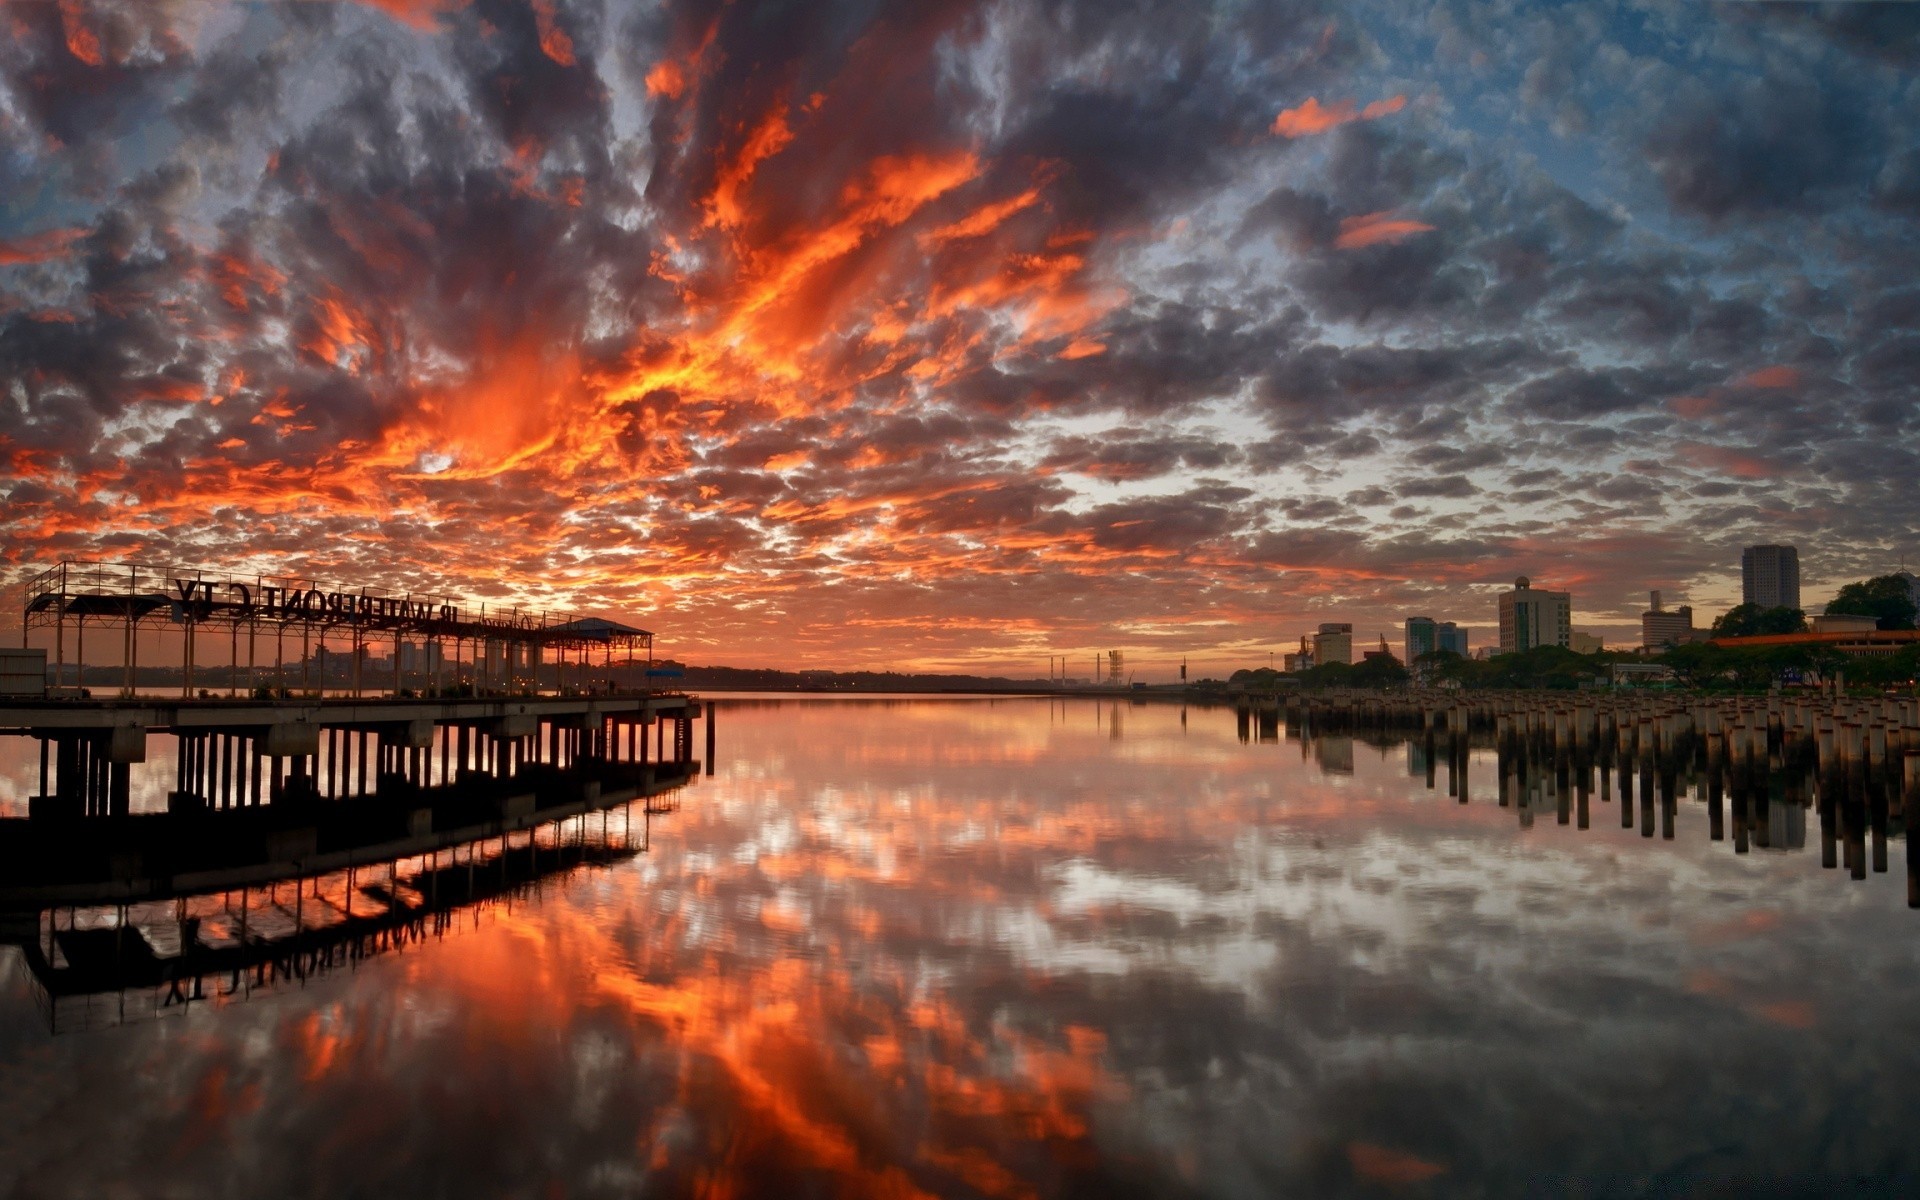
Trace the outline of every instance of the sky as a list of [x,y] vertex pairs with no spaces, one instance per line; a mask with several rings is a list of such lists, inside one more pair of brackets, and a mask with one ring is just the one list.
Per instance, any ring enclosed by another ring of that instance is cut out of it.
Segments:
[[613,3],[609,0],[382,0],[366,3],[60,2],[0,4],[0,580],[62,556],[229,568],[623,616],[658,632],[663,655],[725,665],[1044,672],[1051,653],[1085,675],[1096,652],[1121,648],[1143,679],[1261,664],[1321,621],[1352,621],[1361,643],[1417,614],[1460,621],[1489,642],[1496,593],[1518,575],[1574,594],[1575,626],[1633,645],[1649,588],[1708,617],[1739,601],[1739,548],[1760,541],[1798,545],[1810,610],[1842,583],[1920,561],[1920,5],[1102,0]]

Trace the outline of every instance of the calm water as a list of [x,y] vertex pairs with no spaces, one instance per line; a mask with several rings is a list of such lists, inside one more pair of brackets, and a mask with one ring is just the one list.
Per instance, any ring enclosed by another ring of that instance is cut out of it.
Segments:
[[[107,1028],[55,1033],[18,949],[0,950],[0,1196],[1211,1195],[1672,1193],[1786,1177],[1811,1193],[1842,1186],[1909,1195],[1920,1183],[1920,914],[1905,907],[1904,844],[1894,844],[1893,871],[1853,883],[1810,848],[1747,853],[1710,841],[1704,807],[1682,803],[1673,840],[1643,838],[1597,801],[1588,831],[1496,804],[1491,754],[1475,756],[1473,802],[1457,805],[1405,747],[1239,741],[1232,711],[1068,701],[736,702],[721,708],[719,773],[685,792],[678,812],[629,818],[646,851],[551,876],[535,893],[463,911],[445,932],[310,978]],[[26,742],[0,747],[0,803],[33,789]]]

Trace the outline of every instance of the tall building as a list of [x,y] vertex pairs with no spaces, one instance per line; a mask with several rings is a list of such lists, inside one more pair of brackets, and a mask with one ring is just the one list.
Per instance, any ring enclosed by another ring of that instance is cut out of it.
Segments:
[[1108,652],[1108,684],[1117,686],[1125,683],[1124,660],[1124,651],[1112,650]]
[[1346,664],[1352,663],[1352,623],[1322,623],[1312,640],[1312,653],[1316,666],[1336,662]]
[[1743,602],[1764,608],[1783,607],[1800,610],[1800,577],[1797,550],[1794,546],[1774,545],[1759,545],[1746,548],[1742,553]]
[[1672,645],[1680,645],[1699,640],[1700,635],[1693,625],[1693,612],[1691,606],[1683,605],[1672,611],[1664,610],[1661,592],[1655,589],[1650,595],[1650,609],[1642,613],[1642,646],[1650,650]]
[[1469,655],[1467,631],[1451,621],[1437,622],[1427,617],[1409,617],[1406,621],[1405,646],[1406,651],[1405,664],[1412,665],[1423,654],[1439,651],[1450,651],[1465,657]]
[[1438,625],[1432,618],[1415,616],[1407,618],[1405,624],[1405,651],[1404,662],[1409,666],[1417,662],[1420,656],[1438,650],[1437,639]]
[[1569,646],[1571,637],[1571,598],[1570,593],[1533,589],[1528,576],[1517,577],[1513,590],[1501,592],[1498,597],[1499,653],[1520,653],[1544,645]]

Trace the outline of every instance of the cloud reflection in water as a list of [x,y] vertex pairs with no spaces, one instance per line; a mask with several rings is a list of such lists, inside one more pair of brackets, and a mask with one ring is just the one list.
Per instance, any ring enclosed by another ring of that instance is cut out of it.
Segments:
[[1240,744],[1230,711],[1027,701],[730,705],[721,712],[721,770],[655,826],[649,855],[552,883],[535,901],[468,917],[457,934],[252,1003],[104,1033],[48,1039],[16,971],[0,1041],[0,1190],[61,1197],[143,1180],[155,1194],[792,1195],[1256,1194],[1468,1187],[1500,1194],[1575,1175],[1619,1191],[1704,1174],[1912,1177],[1915,1154],[1893,1117],[1920,1101],[1904,999],[1920,976],[1914,925],[1895,874],[1853,884],[1806,852],[1739,857],[1707,838],[1704,812],[1683,803],[1675,841],[1646,841],[1597,814],[1590,831],[1519,823],[1486,789],[1464,808],[1407,773],[1403,752],[1353,745],[1350,775],[1288,742]]

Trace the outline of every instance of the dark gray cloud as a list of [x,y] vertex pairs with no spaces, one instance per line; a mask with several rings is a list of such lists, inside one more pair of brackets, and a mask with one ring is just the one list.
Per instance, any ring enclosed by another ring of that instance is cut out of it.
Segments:
[[[1905,550],[1888,531],[1915,529],[1916,292],[1913,18],[1898,6],[1595,6],[1561,20],[1458,0],[1417,21],[1393,5],[1266,4],[1210,13],[1175,4],[620,5],[479,1],[389,12],[370,6],[9,5],[0,79],[0,490],[8,497],[8,561],[61,549],[222,558],[236,545],[379,572],[492,576],[504,558],[527,579],[598,562],[581,604],[652,607],[706,644],[785,654],[791,622],[772,613],[797,589],[830,594],[813,611],[850,640],[864,615],[1016,619],[1095,640],[1204,586],[1280,638],[1326,595],[1384,620],[1405,595],[1484,607],[1473,587],[1524,571],[1577,578],[1587,621],[1625,626],[1651,571],[1673,592],[1723,602],[1739,541],[1804,538],[1810,578],[1833,579]],[[426,527],[440,533],[442,562],[391,553]],[[1010,633],[976,643],[982,657],[1026,652]],[[1283,572],[1297,610],[1268,603]]]

